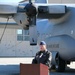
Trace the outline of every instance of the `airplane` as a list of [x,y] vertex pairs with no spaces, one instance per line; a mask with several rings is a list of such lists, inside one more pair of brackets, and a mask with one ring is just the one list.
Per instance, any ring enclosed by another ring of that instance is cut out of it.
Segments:
[[[75,4],[50,4],[46,3],[46,0],[36,0],[36,2],[34,3],[31,2],[31,0],[28,1],[30,2],[21,2],[15,5],[11,4],[0,4],[0,17],[11,19],[9,18],[13,18],[17,24],[21,26],[23,29],[27,29],[29,30],[30,40],[30,45],[32,45],[33,46],[38,44],[36,43],[42,40],[41,37],[43,37],[43,39],[47,44],[47,48],[50,52],[51,50],[52,56],[52,62],[51,60],[52,66],[55,66],[56,71],[61,72],[65,71],[65,68],[68,63],[69,65],[71,61],[75,61],[75,34],[74,36],[75,28],[74,30],[75,24],[74,26],[75,22]],[[43,2],[45,3],[42,3]]]

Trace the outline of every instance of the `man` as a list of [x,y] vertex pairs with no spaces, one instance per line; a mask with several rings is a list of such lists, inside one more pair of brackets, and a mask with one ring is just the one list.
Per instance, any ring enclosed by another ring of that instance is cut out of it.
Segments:
[[40,44],[40,51],[37,52],[35,57],[32,62],[32,64],[37,64],[41,63],[48,66],[50,70],[51,66],[51,60],[52,56],[51,52],[47,51],[46,44],[44,41],[41,41]]

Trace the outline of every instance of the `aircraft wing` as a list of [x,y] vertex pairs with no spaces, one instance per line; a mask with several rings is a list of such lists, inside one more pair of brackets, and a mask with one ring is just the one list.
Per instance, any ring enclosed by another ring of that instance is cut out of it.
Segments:
[[35,0],[35,3],[47,3],[49,1],[47,0]]
[[[0,17],[5,18],[10,18],[8,19],[12,18],[16,21],[15,22],[23,28],[27,27],[24,25],[28,25],[29,23],[27,20],[27,16],[25,10],[24,11],[25,4],[28,4],[26,3],[22,4],[22,3],[13,4],[9,3],[11,4],[5,3],[7,4],[3,3],[5,4],[1,3],[0,4]],[[22,8],[22,9],[21,10],[21,8]]]
[[4,4],[0,4],[0,14],[16,14],[17,12],[17,6],[13,5]]
[[[29,3],[26,2],[25,4],[25,2],[17,4],[18,5],[10,4],[0,4],[0,17],[11,18],[13,18],[17,24],[21,26],[23,29],[28,28],[29,29],[30,39],[30,45],[36,45],[37,43],[37,35],[36,22],[37,18],[44,19],[55,19],[59,18],[63,16],[67,13],[66,8],[66,6],[64,5],[56,5],[42,4],[39,5],[38,3],[40,2],[34,4],[34,3],[31,2],[31,0],[29,0]],[[47,0],[43,0],[44,2]],[[43,1],[41,0],[40,0],[41,2]]]

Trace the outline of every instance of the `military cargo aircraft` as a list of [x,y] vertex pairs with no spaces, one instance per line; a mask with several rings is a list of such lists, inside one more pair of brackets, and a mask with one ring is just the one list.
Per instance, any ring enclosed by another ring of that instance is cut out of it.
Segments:
[[[52,65],[55,66],[56,71],[60,72],[64,71],[67,64],[70,64],[71,61],[75,61],[75,36],[74,32],[75,34],[75,28],[74,30],[75,24],[75,4],[50,4],[46,3],[46,0],[36,0],[36,2],[34,3],[31,2],[31,0],[28,1],[30,2],[25,2],[23,1],[15,5],[11,4],[4,4],[0,3],[0,17],[6,18],[8,19],[13,18],[17,24],[21,26],[24,29],[29,29],[30,41],[30,45],[37,45],[37,41],[39,44],[39,41],[44,40],[47,44],[47,49],[52,52]],[[43,37],[43,39],[40,38]]]

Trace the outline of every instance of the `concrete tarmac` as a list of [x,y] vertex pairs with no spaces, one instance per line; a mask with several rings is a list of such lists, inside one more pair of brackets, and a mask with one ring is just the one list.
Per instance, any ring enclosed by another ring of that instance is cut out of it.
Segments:
[[[0,58],[0,75],[20,75],[20,63],[29,64],[31,64],[33,58]],[[65,72],[60,73],[55,71],[56,70],[51,70],[50,73],[50,75],[75,75],[75,62],[73,62],[69,65],[67,65]]]
[[62,73],[59,72],[55,72],[57,71],[53,70],[50,72],[50,75],[75,75],[75,62],[71,62],[71,64],[69,65],[67,65],[65,72],[60,72]]

